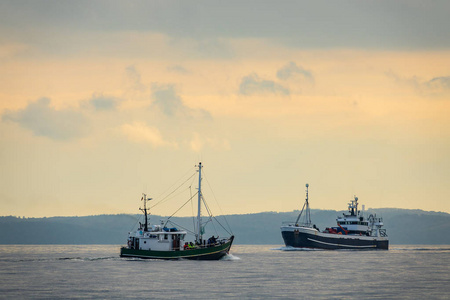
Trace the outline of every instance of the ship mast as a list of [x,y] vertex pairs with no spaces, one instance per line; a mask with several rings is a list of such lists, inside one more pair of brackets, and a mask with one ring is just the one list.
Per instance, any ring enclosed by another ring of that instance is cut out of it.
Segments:
[[202,196],[201,187],[201,179],[202,181],[201,172],[202,166],[201,161],[198,166],[199,177],[198,186],[198,206],[197,225],[196,243],[200,245],[202,241],[201,216],[201,200]]
[[144,208],[139,208],[140,210],[144,212],[145,218],[144,231],[148,231],[148,221],[147,210],[146,205],[147,201],[151,200],[153,198],[147,198],[147,196],[144,192],[143,194],[143,197],[141,198],[141,202],[143,199],[144,203]]
[[311,225],[310,212],[309,206],[308,191],[309,184],[307,182],[306,187],[306,199],[302,209],[295,222],[296,226],[298,226],[298,222],[300,219],[302,214],[305,209],[305,205],[306,206],[305,217],[305,225],[309,226]]
[[310,225],[311,223],[310,211],[309,204],[308,189],[309,185],[307,182],[306,187],[306,207],[307,205],[306,209],[307,217],[306,215],[307,219],[307,224]]

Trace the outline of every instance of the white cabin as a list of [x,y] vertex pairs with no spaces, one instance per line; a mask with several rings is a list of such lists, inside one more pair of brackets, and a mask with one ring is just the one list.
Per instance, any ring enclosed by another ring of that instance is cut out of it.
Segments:
[[174,250],[182,250],[185,243],[185,239],[187,232],[178,230],[175,228],[170,228],[164,227],[160,225],[153,225],[149,231],[146,231],[142,228],[135,231],[129,232],[128,237],[128,247],[133,249],[144,250],[169,251]]

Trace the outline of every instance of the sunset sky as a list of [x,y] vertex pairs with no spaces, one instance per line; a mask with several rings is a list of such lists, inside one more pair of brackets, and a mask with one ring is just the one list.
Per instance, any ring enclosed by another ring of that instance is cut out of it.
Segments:
[[[391,207],[450,212],[450,1],[78,1],[0,1],[0,214],[30,217],[137,213],[142,192],[156,198],[187,172],[195,172],[194,166],[202,161],[208,181],[221,208],[216,214],[240,214],[267,211],[290,211],[301,208],[304,200],[305,183],[309,183],[311,208],[344,210],[355,194],[367,208]],[[177,207],[158,207],[154,214],[170,215]]]

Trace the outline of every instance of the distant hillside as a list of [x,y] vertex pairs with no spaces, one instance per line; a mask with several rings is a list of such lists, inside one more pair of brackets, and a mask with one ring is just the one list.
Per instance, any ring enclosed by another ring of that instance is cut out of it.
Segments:
[[[0,244],[125,244],[128,231],[135,229],[141,216],[120,214],[121,215],[103,215],[78,217],[25,218],[9,217],[0,217]],[[450,244],[450,214],[439,212],[431,212],[419,210],[393,209],[370,209],[365,213],[375,213],[383,218],[384,222],[391,244]],[[299,211],[278,213],[273,212],[239,215],[229,215],[225,216],[236,238],[235,244],[283,244],[280,231],[280,226],[283,221],[295,221]],[[311,210],[311,219],[321,230],[330,226],[335,226],[335,218],[344,211],[320,210]],[[186,226],[192,225],[192,218],[185,217],[172,219],[177,225]],[[210,227],[205,236],[214,234],[224,236],[225,232],[216,226],[217,232]],[[151,216],[152,223],[158,223],[164,217],[156,216]],[[219,220],[226,228],[224,218],[220,215]]]

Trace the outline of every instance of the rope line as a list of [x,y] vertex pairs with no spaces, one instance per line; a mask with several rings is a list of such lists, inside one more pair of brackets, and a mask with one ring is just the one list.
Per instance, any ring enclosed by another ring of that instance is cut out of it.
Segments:
[[191,201],[193,197],[194,197],[199,193],[194,194],[190,199],[189,199],[176,211],[170,216],[167,219],[166,223],[168,222],[170,218],[171,218],[180,210],[190,201]]
[[[231,227],[228,222],[218,202],[216,197],[215,196],[214,192],[209,183],[208,179],[206,177],[206,173],[205,175],[205,179],[209,188],[210,189],[214,199],[216,203],[219,208],[220,212],[222,215],[228,228],[231,232],[232,235],[232,231]],[[226,231],[230,234],[227,230]]]
[[[203,197],[202,198],[203,202],[210,216],[210,220],[212,218],[214,218],[217,222],[228,234],[232,235],[233,234],[229,232],[219,221],[211,212],[208,205],[207,204],[207,203]],[[231,232],[231,227],[230,230]]]
[[149,208],[152,208],[160,204],[170,196],[173,194],[180,188],[189,180],[195,175],[195,173],[192,175],[180,185],[174,190],[165,197],[163,198],[152,206]]

